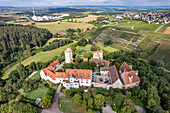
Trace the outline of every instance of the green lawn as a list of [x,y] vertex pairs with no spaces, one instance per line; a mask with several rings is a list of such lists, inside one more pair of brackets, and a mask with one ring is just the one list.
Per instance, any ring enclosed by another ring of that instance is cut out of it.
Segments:
[[140,23],[134,26],[134,30],[141,31],[139,30],[150,31],[155,31],[158,27],[162,25],[163,24],[150,24],[143,22]]
[[39,98],[43,99],[41,98],[46,95],[48,92],[49,88],[48,88],[44,86],[44,87],[37,88],[37,89],[25,94],[24,96],[26,99],[35,100],[38,98]]
[[94,27],[94,25],[85,23],[80,23],[66,22],[61,22],[59,25],[58,22],[49,22],[51,23],[38,24],[34,26],[41,28],[45,28],[49,30],[65,30],[69,28],[78,29],[76,28],[85,29]]
[[109,52],[113,52],[117,51],[117,49],[106,47],[105,48],[102,44],[96,43],[96,46],[100,47],[101,50],[104,50]]
[[38,77],[40,77],[40,71],[42,70],[38,70],[37,73],[36,73],[29,79],[34,80]]
[[[36,54],[35,55],[28,58],[22,61],[21,64],[25,65],[25,66],[30,64],[32,62],[36,62],[41,61],[46,62],[50,60],[55,56],[58,56],[69,47],[74,43],[72,43],[61,47],[54,50],[44,52],[40,52]],[[8,78],[9,73],[13,70],[17,68],[16,67],[21,63],[19,63],[15,65],[8,69],[7,69],[3,75],[5,75],[1,78],[4,79]]]
[[82,49],[86,51],[90,51],[90,49],[92,45],[86,45],[85,47],[79,46],[75,47],[78,49],[82,50]]
[[132,26],[140,22],[141,21],[133,20],[123,20],[118,22],[118,26]]

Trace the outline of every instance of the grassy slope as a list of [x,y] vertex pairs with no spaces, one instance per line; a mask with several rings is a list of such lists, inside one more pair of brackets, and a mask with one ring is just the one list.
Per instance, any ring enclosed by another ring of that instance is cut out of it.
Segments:
[[49,30],[65,30],[69,28],[77,29],[78,28],[82,29],[91,28],[95,26],[91,24],[81,23],[66,22],[61,22],[61,24],[58,24],[58,22],[50,22],[52,23],[47,23],[34,25],[40,28],[45,28]]
[[50,88],[48,88],[44,86],[44,87],[37,88],[37,89],[25,94],[24,97],[31,100],[36,100],[37,98],[41,98],[42,100],[42,97],[48,93],[48,89]]
[[117,51],[117,49],[106,47],[105,48],[102,44],[96,43],[96,46],[100,47],[101,49],[109,52],[113,52]]
[[40,76],[40,70],[38,70],[37,73],[36,73],[29,79],[34,80],[39,76]]
[[[21,63],[26,66],[27,65],[28,65],[32,62],[36,62],[40,61],[46,62],[49,60],[50,60],[55,56],[59,56],[62,52],[66,50],[66,48],[70,47],[72,44],[69,44],[62,47],[58,48],[57,49],[45,52],[41,52],[36,54],[36,55],[30,57],[22,61]],[[20,64],[19,63],[14,66],[5,71],[4,76],[1,78],[4,79],[8,78],[8,74],[13,70],[17,68],[16,67]]]
[[86,51],[90,51],[90,49],[92,45],[86,45],[85,47],[79,46],[76,47],[76,48],[81,50],[84,49]]
[[163,60],[165,64],[165,66],[164,67],[169,70],[170,70],[170,41],[166,40],[163,40],[162,43],[156,52],[147,58],[147,60],[152,60],[150,59],[157,60]]

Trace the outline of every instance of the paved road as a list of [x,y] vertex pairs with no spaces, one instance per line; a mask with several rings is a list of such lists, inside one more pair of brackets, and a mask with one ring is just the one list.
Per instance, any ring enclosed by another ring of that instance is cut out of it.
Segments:
[[53,100],[51,108],[47,109],[39,109],[39,113],[64,113],[62,112],[58,109],[57,103],[57,100],[59,96],[63,95],[65,94],[60,93],[61,85],[62,84],[60,84],[57,89]]
[[106,104],[106,107],[102,107],[103,111],[102,113],[117,113],[117,112],[112,110],[112,107],[108,104]]
[[140,106],[138,105],[136,105],[134,106],[138,113],[146,113],[144,109]]

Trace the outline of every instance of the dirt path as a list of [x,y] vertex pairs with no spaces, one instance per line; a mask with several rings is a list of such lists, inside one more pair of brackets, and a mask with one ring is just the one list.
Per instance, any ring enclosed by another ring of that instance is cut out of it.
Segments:
[[160,26],[154,31],[155,33],[159,31],[159,29],[166,25],[167,24],[164,24]]
[[131,29],[133,30],[135,25],[136,25],[142,22],[143,21],[141,21],[137,23],[132,26]]
[[63,96],[64,94],[60,92],[61,86],[61,84],[60,84],[57,89],[54,97],[53,100],[51,108],[47,109],[39,109],[39,113],[64,113],[60,111],[57,105],[58,100],[57,102],[57,100],[59,96]]
[[30,75],[30,76],[25,79],[26,81],[30,78],[35,74],[38,72],[36,71],[34,72]]

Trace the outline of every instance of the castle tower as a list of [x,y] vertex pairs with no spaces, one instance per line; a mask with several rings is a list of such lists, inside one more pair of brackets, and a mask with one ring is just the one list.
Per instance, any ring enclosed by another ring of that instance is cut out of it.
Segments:
[[72,50],[69,48],[67,48],[65,52],[65,62],[67,63],[71,63],[72,55]]

